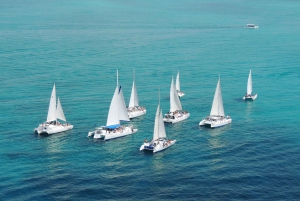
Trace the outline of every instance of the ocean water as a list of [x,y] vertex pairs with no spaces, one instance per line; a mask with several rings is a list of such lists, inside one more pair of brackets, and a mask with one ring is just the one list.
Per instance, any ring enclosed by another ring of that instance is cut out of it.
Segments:
[[[106,0],[68,1],[48,0],[42,1],[22,0],[0,1],[0,67],[1,71],[0,106],[0,200],[125,200],[300,200],[300,159],[299,105],[300,63],[300,1],[272,0],[239,1],[235,0],[217,1],[199,0],[133,1]],[[105,142],[88,138],[86,134],[96,126],[105,124],[110,102],[115,89],[117,68],[127,105],[130,97],[134,68],[140,105],[147,107],[147,115],[129,122],[140,130],[136,134]],[[181,87],[186,95],[181,100],[184,109],[191,113],[189,120],[173,125],[166,125],[167,137],[178,140],[175,145],[164,151],[155,155],[138,151],[144,139],[152,137],[159,88],[161,97],[161,106],[164,112],[169,111],[169,90],[171,79],[179,70],[181,75]],[[68,121],[74,125],[74,129],[68,132],[47,136],[34,135],[33,129],[46,120],[50,95],[54,82]],[[225,113],[233,118],[232,124],[215,130],[197,126],[201,119],[209,114],[215,89],[220,74]],[[241,100],[245,93],[248,74],[251,68],[253,76],[253,91],[259,95],[255,102],[245,102]],[[245,29],[247,23],[259,24],[259,29]]]

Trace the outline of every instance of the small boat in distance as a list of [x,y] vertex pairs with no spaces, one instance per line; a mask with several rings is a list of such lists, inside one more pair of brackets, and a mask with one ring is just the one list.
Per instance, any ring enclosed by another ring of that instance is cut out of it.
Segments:
[[114,93],[110,106],[108,114],[106,126],[99,127],[95,130],[88,133],[88,137],[94,136],[95,139],[101,139],[108,140],[121,137],[135,133],[139,129],[133,129],[133,126],[122,126],[120,125],[120,121],[130,121],[128,115],[122,90],[122,89],[118,82],[118,70],[117,72],[117,86]]
[[201,126],[207,126],[211,128],[214,128],[223,126],[232,122],[232,120],[230,116],[225,116],[225,114],[223,104],[221,89],[220,82],[220,76],[219,78],[215,93],[211,110],[210,115],[203,119],[199,124]]
[[54,84],[50,100],[48,112],[47,119],[45,123],[41,124],[36,128],[34,129],[35,133],[40,134],[53,134],[69,130],[73,128],[73,125],[67,123],[59,98],[58,99],[56,104],[56,89],[55,84]]
[[246,28],[252,29],[256,29],[260,26],[258,26],[254,24],[248,24],[247,23]]
[[247,87],[247,92],[243,98],[243,100],[248,101],[246,100],[250,100],[254,101],[257,97],[257,94],[253,95],[252,94],[252,71],[250,70],[248,78]]
[[186,111],[184,111],[183,112],[181,103],[176,91],[173,79],[173,76],[172,78],[170,90],[170,111],[164,116],[163,121],[169,123],[176,123],[184,120],[188,118],[190,115],[191,114]]
[[176,78],[176,87],[177,93],[180,98],[184,96],[185,95],[180,89],[180,79],[179,70]]
[[166,138],[166,133],[164,124],[162,116],[162,110],[160,107],[160,98],[159,96],[159,101],[155,118],[154,128],[153,137],[153,138],[149,143],[146,138],[144,142],[141,146],[140,149],[140,151],[145,150],[151,151],[154,153],[161,151],[168,148],[174,144],[175,144],[176,140],[170,140]]
[[130,119],[133,118],[143,115],[146,113],[146,109],[142,106],[139,106],[139,102],[138,98],[137,91],[135,83],[135,74],[134,76],[132,88],[129,104],[129,105],[127,109],[128,115]]

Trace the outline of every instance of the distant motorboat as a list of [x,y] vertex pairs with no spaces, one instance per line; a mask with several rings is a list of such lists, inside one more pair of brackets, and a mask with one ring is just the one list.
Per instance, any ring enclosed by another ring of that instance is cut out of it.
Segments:
[[157,111],[155,117],[154,130],[153,134],[153,138],[149,143],[146,139],[140,148],[140,151],[146,150],[151,151],[154,153],[161,151],[168,148],[174,144],[175,144],[176,140],[171,140],[166,138],[166,133],[162,115],[162,111],[160,107],[160,100],[157,109]]
[[182,106],[179,98],[176,91],[173,79],[173,76],[172,78],[170,90],[170,111],[164,116],[163,121],[169,123],[176,123],[182,121],[186,119],[190,116],[190,113],[186,111],[182,110]]
[[223,126],[232,122],[232,120],[230,116],[225,116],[225,114],[223,104],[221,89],[220,80],[220,76],[219,78],[215,93],[211,110],[210,115],[203,119],[199,124],[201,126],[207,126],[211,128],[214,128]]
[[69,124],[66,119],[60,102],[60,101],[59,97],[56,104],[56,89],[55,84],[54,84],[50,99],[49,107],[48,112],[47,119],[45,123],[41,124],[36,128],[34,130],[35,133],[40,134],[53,134],[69,130],[73,128],[73,125]]
[[127,109],[128,115],[130,119],[133,118],[143,115],[146,113],[146,108],[142,106],[139,105],[139,101],[138,97],[137,92],[135,81],[135,76],[134,76],[132,88],[129,104],[128,108]]
[[246,28],[252,29],[256,29],[260,26],[258,26],[254,24],[248,24],[247,23]]
[[179,97],[183,97],[185,95],[180,89],[180,79],[179,70],[178,73],[176,77],[176,90]]
[[252,71],[250,70],[247,83],[247,92],[243,98],[243,100],[247,101],[248,100],[254,101],[257,97],[257,94],[252,95]]
[[95,139],[101,139],[108,140],[121,137],[135,133],[139,129],[134,129],[133,126],[122,126],[120,125],[120,121],[130,121],[127,111],[123,94],[122,89],[118,82],[118,70],[117,72],[117,86],[114,93],[110,106],[108,114],[106,126],[99,127],[95,129],[95,130],[88,133],[88,137],[90,137],[94,136]]

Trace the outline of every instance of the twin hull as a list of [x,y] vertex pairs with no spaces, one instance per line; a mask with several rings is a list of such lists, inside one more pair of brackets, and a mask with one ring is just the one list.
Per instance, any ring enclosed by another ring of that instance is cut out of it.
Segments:
[[41,124],[40,126],[39,124],[39,127],[35,129],[35,132],[38,134],[53,134],[63,132],[69,130],[71,130],[73,127],[73,125],[45,125]]
[[231,123],[232,121],[232,119],[229,119],[225,118],[221,120],[222,119],[220,119],[213,121],[214,120],[209,120],[205,119],[203,120],[198,124],[201,126],[206,126],[211,128],[215,128],[223,126]]
[[168,148],[177,142],[175,141],[177,140],[172,140],[168,141],[159,141],[161,142],[155,145],[157,146],[153,146],[153,144],[151,143],[145,143],[140,147],[140,151],[144,150],[153,151],[153,153],[155,153],[163,150]]
[[114,131],[103,130],[101,129],[93,131],[95,132],[91,132],[90,131],[89,136],[91,136],[90,132],[91,133],[94,133],[94,139],[99,139],[108,140],[121,137],[132,134],[138,131],[138,129],[133,129],[130,127],[125,127],[122,131],[112,130]]
[[130,119],[140,116],[146,114],[146,110],[141,110],[129,111],[128,109],[128,115]]
[[250,96],[245,96],[244,95],[243,100],[247,101],[248,100],[253,101],[257,98],[257,94],[254,95],[249,97]]
[[187,113],[180,116],[176,116],[176,114],[174,119],[170,118],[168,118],[164,117],[163,120],[164,122],[171,123],[177,123],[186,119],[189,118],[190,114],[191,113]]

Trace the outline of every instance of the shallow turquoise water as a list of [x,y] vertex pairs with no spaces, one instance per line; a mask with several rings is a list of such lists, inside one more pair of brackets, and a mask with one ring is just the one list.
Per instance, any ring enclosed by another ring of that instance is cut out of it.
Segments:
[[[128,1],[40,1],[0,1],[0,66],[1,70],[0,107],[0,192],[2,200],[70,200],[129,199],[228,200],[256,199],[261,200],[299,200],[299,149],[300,140],[298,128],[299,122],[299,91],[300,3],[296,1],[214,1],[154,1],[148,2]],[[95,141],[86,137],[88,132],[96,126],[105,124],[109,106],[116,84],[116,69],[128,105],[134,68],[140,104],[147,108],[147,115],[130,122],[140,130],[136,134],[107,142]],[[139,148],[145,138],[151,138],[154,124],[154,117],[158,101],[158,89],[161,89],[161,105],[164,113],[169,110],[169,91],[171,76],[175,76],[179,69],[181,76],[181,87],[186,95],[181,99],[183,107],[191,113],[189,120],[173,125],[166,125],[167,136],[178,140],[176,144],[163,152],[153,155],[140,152]],[[47,137],[34,135],[32,130],[46,119],[53,82],[57,87],[57,94],[60,98],[66,117],[75,126],[72,131]],[[199,121],[209,113],[219,74],[220,74],[225,112],[233,117],[233,124],[217,129],[206,129],[198,126]],[[245,94],[248,74],[251,68],[253,76],[253,91],[259,95],[255,102],[243,102],[241,97]],[[244,28],[247,23],[259,24],[259,29],[252,30]]]

